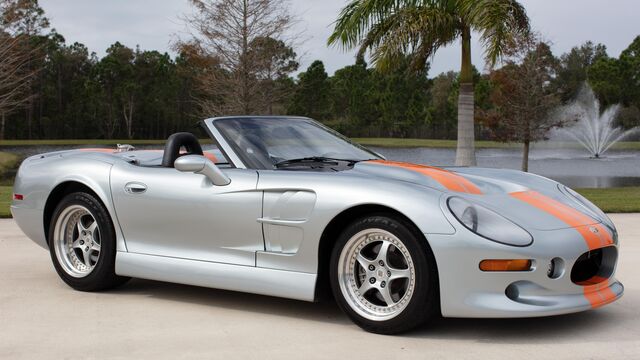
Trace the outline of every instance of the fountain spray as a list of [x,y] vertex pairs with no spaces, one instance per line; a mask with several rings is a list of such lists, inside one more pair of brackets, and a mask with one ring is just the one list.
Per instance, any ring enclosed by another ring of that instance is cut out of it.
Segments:
[[592,158],[598,159],[602,157],[604,153],[616,143],[628,136],[639,131],[640,127],[636,127],[625,131],[620,127],[616,127],[614,123],[621,105],[614,105],[601,112],[600,104],[593,91],[588,85],[585,85],[580,92],[574,102],[563,109],[563,115],[577,119],[573,124],[567,127],[560,129],[560,133],[564,133],[575,140],[587,150],[591,154]]

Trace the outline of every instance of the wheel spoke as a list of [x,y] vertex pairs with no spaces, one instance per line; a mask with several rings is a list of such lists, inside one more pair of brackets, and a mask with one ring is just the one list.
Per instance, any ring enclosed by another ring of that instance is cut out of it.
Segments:
[[395,304],[395,303],[392,298],[389,288],[389,286],[387,286],[383,288],[378,288],[378,290],[382,296],[387,306],[391,306]]
[[386,265],[387,262],[389,247],[391,243],[387,241],[382,241],[382,243],[376,258],[376,262],[377,261],[383,260]]
[[94,220],[90,226],[88,227],[87,228],[88,231],[92,233],[94,233],[97,227],[97,221]]
[[394,279],[410,278],[411,272],[409,269],[399,269],[389,268],[390,273],[391,271],[391,276],[389,277],[389,281],[396,280]]
[[368,267],[371,263],[371,261],[367,259],[360,253],[359,253],[356,258],[356,259],[361,266],[366,270],[368,269]]
[[81,221],[81,219],[78,219],[77,225],[78,235],[81,236],[83,231],[86,231],[86,229],[83,225]]
[[81,239],[79,238],[75,240],[72,244],[72,248],[82,249],[83,246],[81,245],[80,244]]
[[372,284],[371,285],[367,279],[365,279],[365,280],[358,289],[359,292],[361,296],[364,296],[365,293],[374,287]]
[[91,252],[90,250],[88,251],[83,251],[83,260],[85,265],[90,268],[92,267],[91,262]]
[[94,240],[92,245],[91,250],[98,251],[98,253],[101,249],[101,245]]

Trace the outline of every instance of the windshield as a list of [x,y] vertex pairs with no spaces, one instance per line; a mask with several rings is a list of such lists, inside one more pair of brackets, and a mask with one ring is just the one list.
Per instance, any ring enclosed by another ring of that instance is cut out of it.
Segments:
[[309,119],[295,118],[229,118],[214,121],[214,125],[238,155],[249,168],[258,169],[273,169],[277,168],[276,164],[294,160],[314,158],[318,160],[322,158],[345,160],[354,162],[372,159],[379,159],[378,155],[350,141],[339,134]]

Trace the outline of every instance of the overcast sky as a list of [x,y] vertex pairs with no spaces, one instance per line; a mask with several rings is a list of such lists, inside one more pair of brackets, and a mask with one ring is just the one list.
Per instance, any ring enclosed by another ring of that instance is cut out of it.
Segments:
[[[170,51],[171,40],[185,31],[178,16],[191,10],[186,0],[39,0],[55,29],[65,37],[68,43],[80,42],[102,56],[110,44],[119,41],[130,47],[140,45],[142,49],[151,50]],[[610,56],[618,56],[640,32],[638,17],[640,13],[640,0],[520,0],[525,5],[534,27],[553,43],[554,52],[558,55],[588,40],[605,44]],[[292,10],[301,19],[300,27],[304,29],[306,40],[298,52],[304,54],[302,61],[303,68],[316,59],[323,60],[329,73],[354,62],[353,53],[346,53],[336,48],[327,48],[326,41],[339,10],[346,4],[347,0],[291,0]],[[451,46],[438,52],[432,62],[431,76],[445,71],[460,69],[460,52],[458,46]],[[476,43],[473,47],[473,62],[478,68],[483,69],[482,50]]]

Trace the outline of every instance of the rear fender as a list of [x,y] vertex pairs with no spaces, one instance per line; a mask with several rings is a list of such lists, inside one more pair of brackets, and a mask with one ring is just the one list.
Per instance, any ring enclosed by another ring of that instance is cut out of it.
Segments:
[[17,174],[13,192],[24,195],[24,200],[20,201],[12,200],[12,212],[20,228],[34,241],[41,246],[47,248],[47,235],[44,230],[44,212],[45,206],[54,189],[63,184],[71,182],[79,183],[91,189],[105,206],[114,224],[118,251],[126,251],[126,244],[113,205],[110,186],[110,175],[112,164],[89,158],[66,158],[61,156],[53,158],[30,158],[24,161]]

